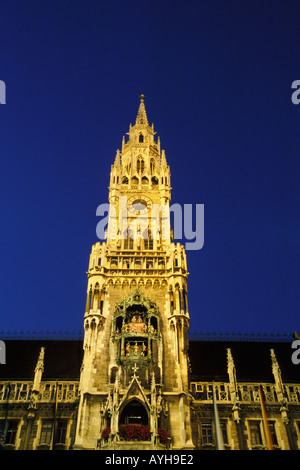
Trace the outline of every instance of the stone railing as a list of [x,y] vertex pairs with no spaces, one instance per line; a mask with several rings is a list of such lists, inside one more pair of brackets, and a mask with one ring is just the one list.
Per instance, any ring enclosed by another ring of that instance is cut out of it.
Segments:
[[[246,403],[260,402],[259,386],[261,385],[264,395],[265,403],[278,403],[276,388],[275,383],[266,383],[262,384],[252,383],[238,383],[237,388],[237,398],[231,391],[229,383],[223,382],[191,382],[190,387],[191,393],[196,401],[211,403],[213,398],[213,388],[214,390],[216,402],[233,403],[238,399],[239,402]],[[287,403],[300,403],[300,384],[284,384],[284,393]]]
[[7,382],[0,382],[0,403],[8,401],[20,402],[24,401],[25,402],[30,400],[33,383],[32,381],[23,381],[13,382],[15,381],[10,382],[6,381]]
[[191,382],[190,387],[192,394],[197,401],[207,402],[211,402],[213,398],[213,386],[214,389],[216,401],[232,402],[230,391],[228,383],[212,382]]
[[[57,402],[68,402],[76,400],[79,394],[79,382],[69,381],[62,382],[57,382]],[[41,385],[38,400],[42,402],[52,401],[56,395],[56,382],[42,382]]]
[[[75,381],[64,381],[62,382],[48,381],[46,382],[41,382],[39,393],[37,399],[38,402],[49,402],[57,400],[59,402],[72,402],[77,399],[79,392],[79,382]],[[23,402],[30,401],[32,393],[33,381],[7,381],[5,382],[0,382],[0,402]]]

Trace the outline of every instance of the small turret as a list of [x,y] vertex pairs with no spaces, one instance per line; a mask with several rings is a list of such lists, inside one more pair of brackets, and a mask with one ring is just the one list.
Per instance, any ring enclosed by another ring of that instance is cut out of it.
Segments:
[[144,94],[140,95],[140,104],[136,120],[136,125],[139,125],[148,126],[148,121],[145,107],[144,102]]
[[42,376],[44,369],[44,359],[45,349],[43,346],[40,351],[39,357],[35,368],[34,379],[32,391],[35,392],[39,392],[40,388],[40,384]]

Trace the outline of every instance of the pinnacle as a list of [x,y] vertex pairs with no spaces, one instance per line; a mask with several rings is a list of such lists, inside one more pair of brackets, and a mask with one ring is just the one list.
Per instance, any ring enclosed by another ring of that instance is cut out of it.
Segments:
[[145,96],[142,93],[140,96],[140,104],[136,121],[136,124],[144,125],[148,125],[148,123],[146,111],[144,103]]

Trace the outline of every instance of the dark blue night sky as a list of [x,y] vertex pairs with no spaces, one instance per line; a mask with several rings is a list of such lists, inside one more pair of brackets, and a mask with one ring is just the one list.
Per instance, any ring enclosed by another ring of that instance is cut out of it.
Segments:
[[0,79],[6,83],[6,104],[0,107],[1,205],[1,276],[0,280],[1,330],[78,330],[82,329],[87,283],[86,273],[91,246],[96,242],[96,208],[107,201],[110,167],[130,124],[135,122],[141,93],[145,93],[145,102],[149,123],[153,122],[171,169],[172,203],[205,205],[205,243],[201,251],[187,251],[189,273],[189,307],[192,331],[300,332],[299,301],[300,222],[299,217],[300,106],[292,103],[292,81],[300,80],[299,1],[200,1],[115,0],[105,1],[5,1],[1,3],[0,58]]

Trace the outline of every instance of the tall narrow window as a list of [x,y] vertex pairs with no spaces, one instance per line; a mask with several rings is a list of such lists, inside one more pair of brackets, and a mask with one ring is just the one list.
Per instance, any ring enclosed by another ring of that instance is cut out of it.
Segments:
[[52,421],[48,420],[44,420],[46,421],[43,421],[42,426],[40,441],[40,444],[46,444],[50,445],[51,441],[52,433],[52,428],[53,424]]
[[64,420],[60,420],[57,422],[57,426],[55,438],[55,443],[58,443],[65,444],[66,439],[67,427],[68,422]]
[[142,157],[138,157],[137,162],[137,172],[139,173],[143,173],[145,168],[145,166],[144,161]]
[[268,425],[270,430],[272,442],[273,445],[277,446],[278,445],[277,434],[276,436],[275,422],[273,421],[268,421]]
[[144,241],[144,249],[147,250],[153,250],[153,240],[150,236],[149,238],[145,238]]
[[132,250],[134,247],[133,239],[128,233],[127,235],[124,239],[124,249],[127,249]]
[[151,175],[153,175],[155,171],[155,163],[154,159],[151,159],[150,164],[150,169]]
[[139,137],[139,143],[143,143],[144,142],[144,138],[143,134],[140,134]]
[[205,423],[201,423],[202,444],[204,445],[207,444],[212,444],[212,426],[211,422],[207,422]]
[[15,420],[11,420],[13,421],[8,421],[6,436],[5,440],[5,444],[15,444],[16,437],[18,428],[18,424],[19,422]]
[[224,444],[228,444],[227,428],[226,423],[225,421],[221,422],[220,421],[221,433],[222,431],[223,442]]
[[251,445],[253,446],[258,445],[262,445],[262,439],[260,426],[260,422],[258,421],[250,421],[249,424],[250,433]]

